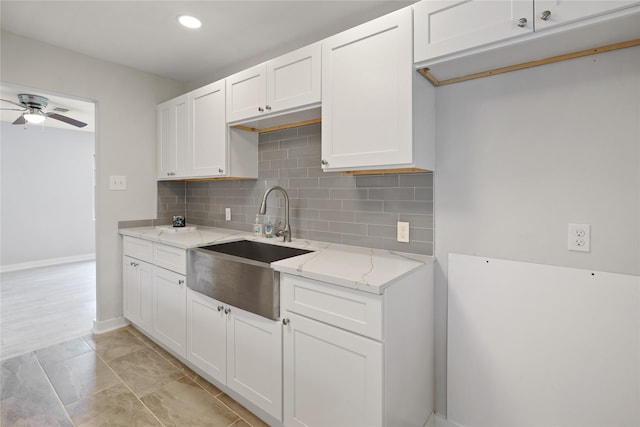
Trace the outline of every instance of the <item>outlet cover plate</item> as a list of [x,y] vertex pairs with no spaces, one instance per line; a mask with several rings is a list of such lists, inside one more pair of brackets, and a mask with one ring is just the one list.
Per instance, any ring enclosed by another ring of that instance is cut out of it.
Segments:
[[576,224],[570,223],[568,226],[568,250],[573,251],[590,252],[590,224]]
[[404,222],[398,221],[397,224],[397,241],[400,242],[404,242],[408,243],[410,241],[409,238],[409,222]]

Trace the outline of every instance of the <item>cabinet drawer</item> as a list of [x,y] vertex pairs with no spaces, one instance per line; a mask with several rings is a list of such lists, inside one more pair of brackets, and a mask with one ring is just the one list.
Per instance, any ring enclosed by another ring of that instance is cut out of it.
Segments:
[[140,260],[152,263],[152,243],[149,241],[133,237],[125,236],[123,239],[123,255],[129,256]]
[[281,278],[281,293],[282,309],[291,312],[301,314],[332,325],[378,340],[382,340],[382,296],[369,294],[344,288],[326,283],[295,276],[283,274]]
[[157,244],[153,244],[153,264],[178,273],[186,276],[186,250],[169,246]]

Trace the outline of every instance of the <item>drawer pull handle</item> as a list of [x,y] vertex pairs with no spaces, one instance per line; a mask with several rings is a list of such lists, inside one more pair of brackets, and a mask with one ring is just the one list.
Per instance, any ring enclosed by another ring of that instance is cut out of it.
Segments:
[[291,322],[290,321],[288,318],[283,318],[282,320],[282,324],[286,326],[287,325]]
[[540,18],[544,21],[550,20],[549,19],[551,15],[551,12],[549,10],[545,10],[540,14]]
[[517,26],[521,28],[522,28],[526,26],[528,21],[527,20],[526,18],[520,18],[517,22]]

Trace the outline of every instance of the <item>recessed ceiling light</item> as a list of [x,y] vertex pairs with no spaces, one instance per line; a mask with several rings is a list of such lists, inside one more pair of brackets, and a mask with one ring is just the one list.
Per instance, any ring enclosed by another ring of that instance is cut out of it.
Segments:
[[177,17],[180,24],[188,28],[195,29],[199,28],[203,25],[202,24],[200,20],[194,17],[186,15],[182,15]]

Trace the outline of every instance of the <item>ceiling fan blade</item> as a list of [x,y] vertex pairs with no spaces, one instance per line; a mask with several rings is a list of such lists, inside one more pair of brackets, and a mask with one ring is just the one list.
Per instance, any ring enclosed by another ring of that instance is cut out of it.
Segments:
[[23,107],[23,109],[5,108],[0,108],[0,111],[26,111]]
[[87,124],[83,122],[73,119],[69,117],[65,116],[55,113],[47,113],[47,116],[53,119],[55,119],[72,125],[81,128],[87,126]]
[[25,106],[22,104],[16,103],[16,102],[4,99],[0,99],[0,101],[2,101],[7,102],[22,108],[24,109]]
[[21,115],[11,124],[16,125],[21,125],[26,124],[26,120],[24,117],[24,115]]

